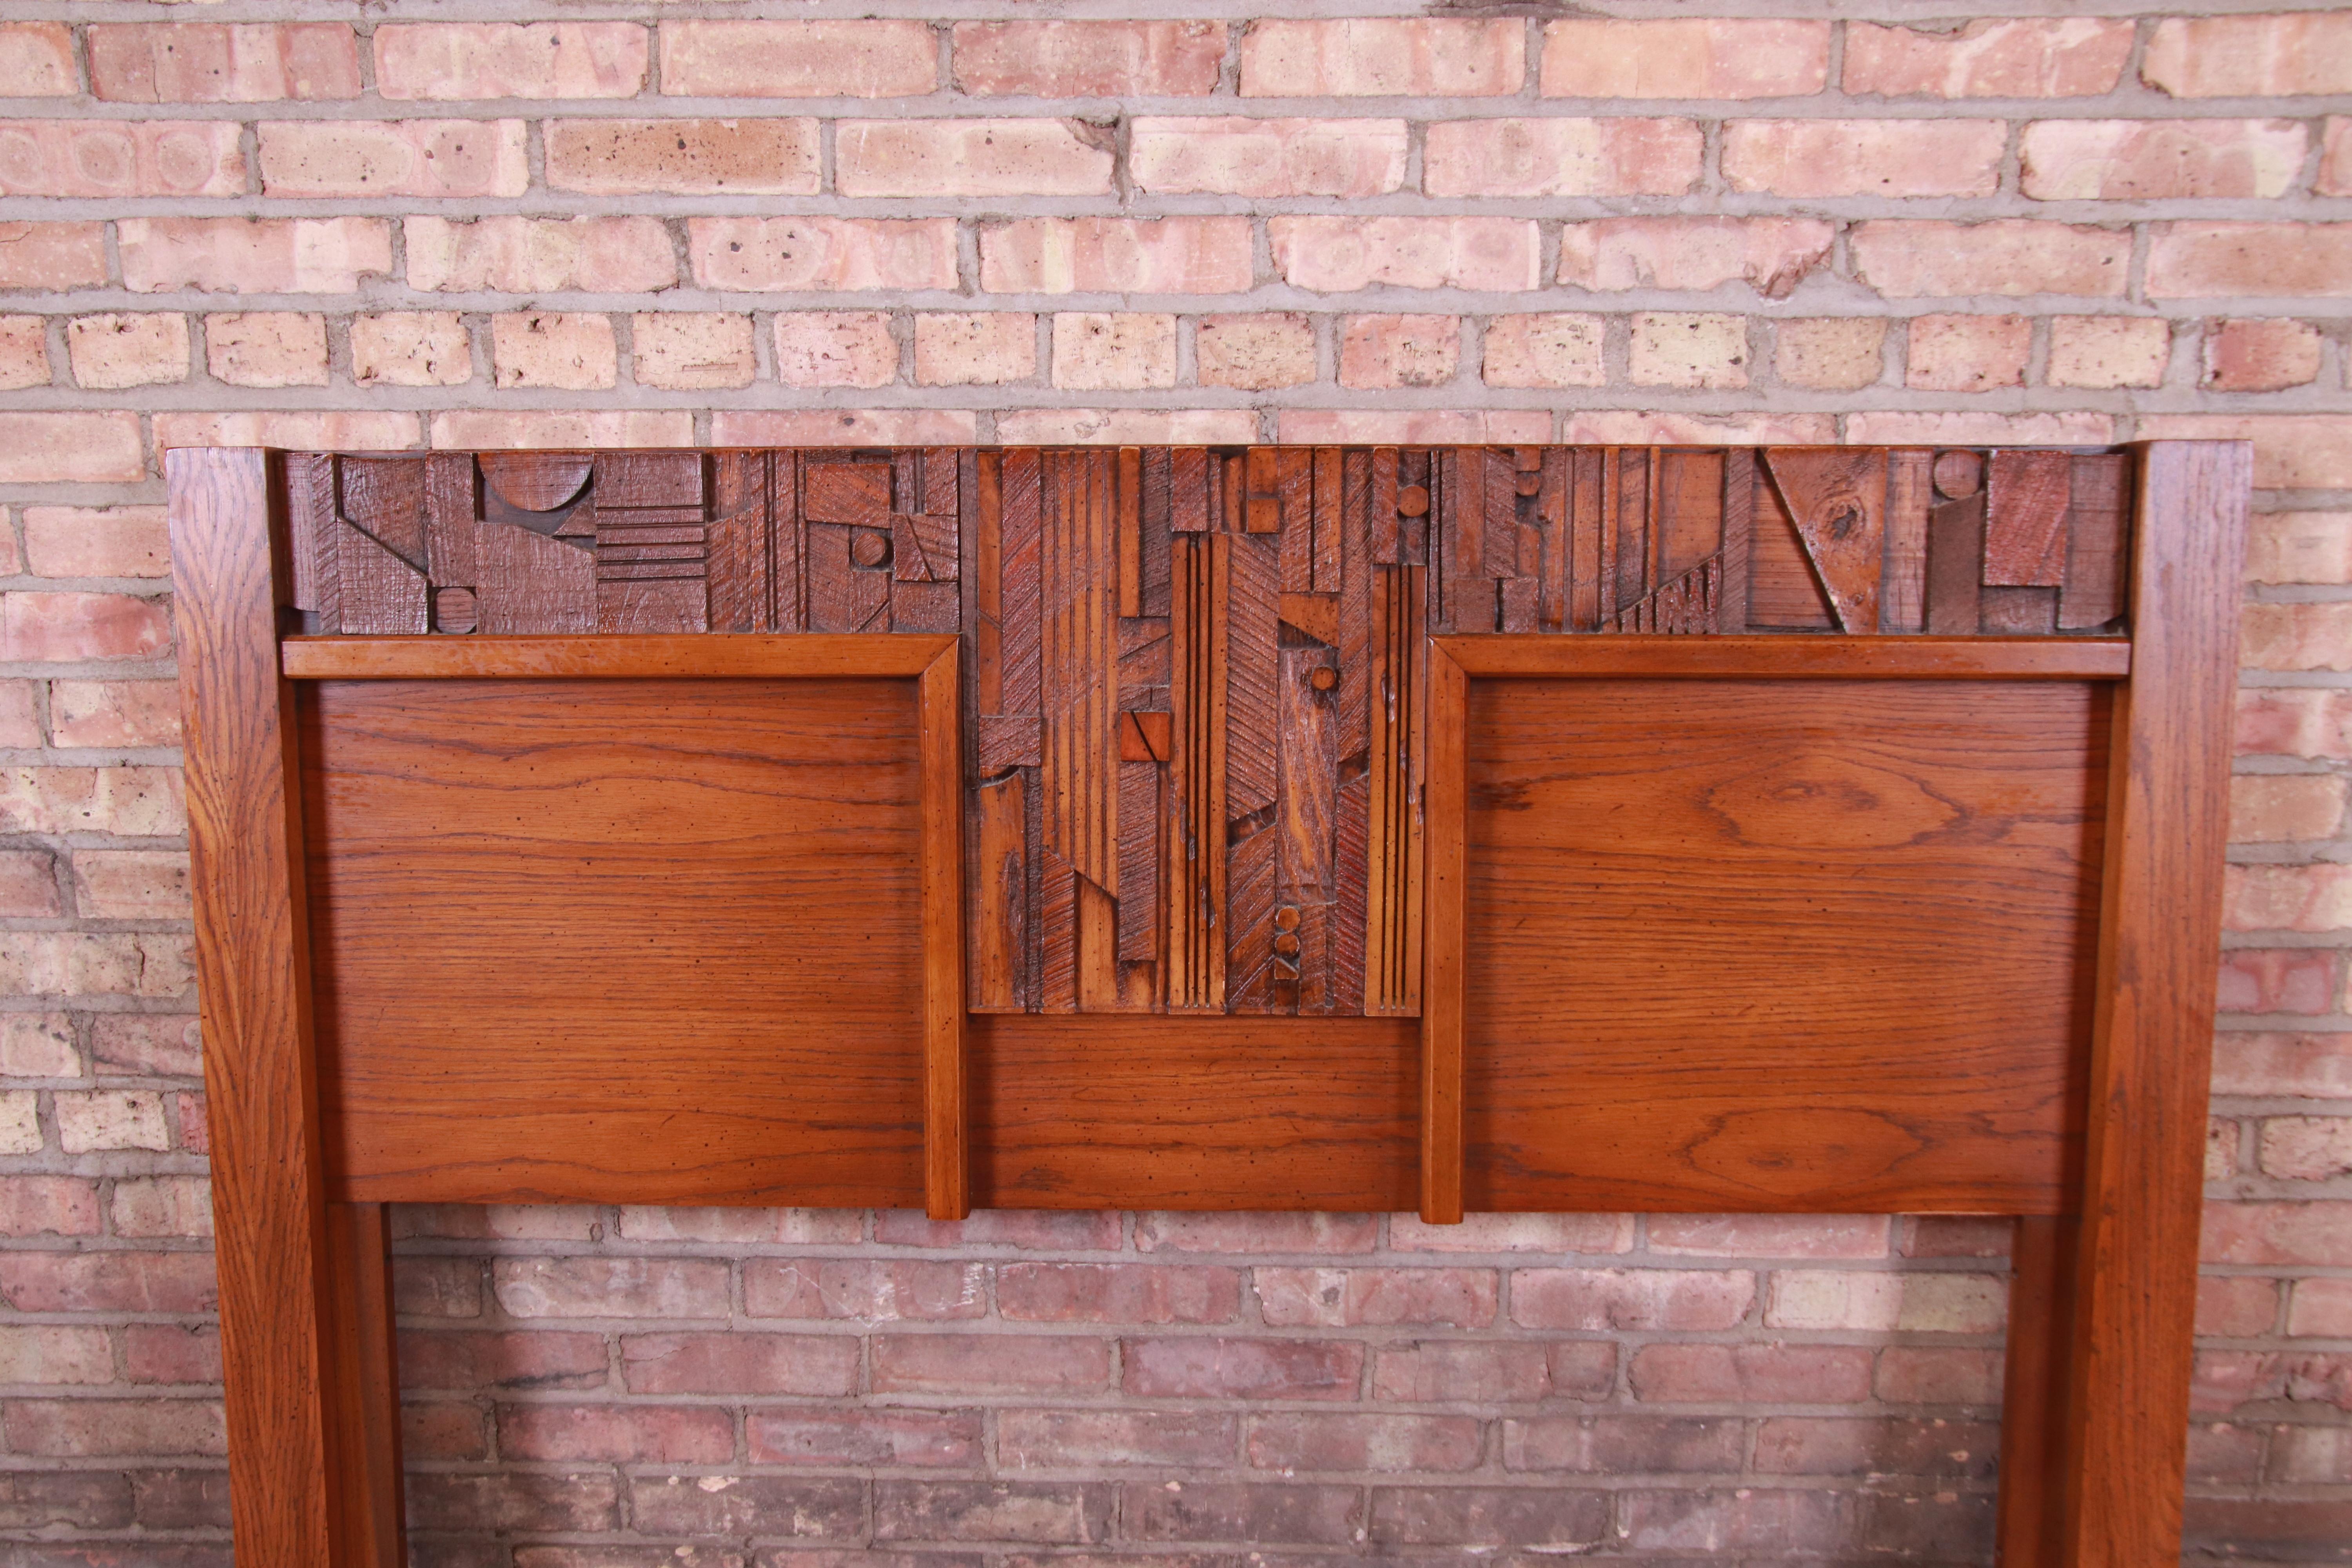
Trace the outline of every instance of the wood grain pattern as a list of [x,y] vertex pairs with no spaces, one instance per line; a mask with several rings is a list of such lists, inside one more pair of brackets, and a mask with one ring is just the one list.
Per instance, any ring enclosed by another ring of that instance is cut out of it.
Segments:
[[1467,942],[1468,679],[1462,667],[1441,647],[1431,649],[1428,660],[1428,719],[1425,976],[1422,1001],[1419,1212],[1427,1224],[1460,1223],[1465,1206],[1465,1061],[1469,1016]]
[[1984,497],[1981,492],[1939,503],[1931,510],[1928,526],[1926,624],[1928,634],[1961,637],[1978,632],[1981,617],[1982,574],[1986,511]]
[[346,1562],[351,1548],[329,1479],[341,1475],[340,1430],[326,1403],[341,1373],[324,1312],[329,1268],[323,1186],[326,1150],[320,1121],[310,997],[310,923],[303,883],[304,835],[292,698],[278,673],[270,458],[257,450],[172,450],[166,456],[194,901],[194,952],[205,1057],[233,1526],[240,1552],[264,1563]]
[[2066,562],[2057,619],[2059,628],[2071,631],[2101,629],[2125,613],[2132,508],[2131,459],[2127,454],[2084,454],[2073,458]]
[[[1449,1016],[1437,992],[1449,927],[1463,948],[1466,1196],[1470,1207],[2053,1213],[2063,1206],[2079,1136],[2107,721],[2105,689],[2084,683],[1654,681],[1627,679],[1472,681],[1468,700],[1464,923],[1454,924],[1441,844],[1431,848],[1431,984],[1423,1018],[1442,1069]],[[1432,826],[1441,822],[1444,755],[1433,697]],[[1657,746],[1656,714],[1676,712],[1674,746]],[[1706,975],[1703,987],[1657,983],[1675,975]]]
[[1428,818],[1423,795],[1429,738],[1427,729],[1429,668],[1431,658],[1424,618],[1428,580],[1437,574],[1426,567],[1380,569],[1374,579],[1367,799],[1368,826],[1364,1010],[1371,1016],[1410,1015],[1420,1010],[1423,977],[1423,907],[1427,875],[1423,837]]
[[920,806],[919,853],[924,1083],[924,1184],[927,1213],[935,1220],[961,1220],[969,1210],[966,1085],[963,1027],[965,999],[961,809],[963,780],[958,643],[950,639],[918,677],[916,696]]
[[2251,447],[2240,442],[2151,443],[2137,451],[2139,532],[2130,595],[2136,616],[2133,676],[2115,716],[2116,777],[2112,780],[2097,972],[2098,1009],[2088,1056],[2089,1099],[2069,1392],[2067,1550],[2074,1563],[2101,1568],[2174,1561],[2179,1552],[2213,997],[2210,955],[2219,941],[2231,725],[2237,664],[2238,596],[2251,479]]
[[1928,524],[1933,494],[1930,478],[1931,454],[1923,450],[1897,450],[1888,454],[1884,576],[1879,630],[1893,633],[1917,633],[1927,629],[1926,618]]
[[1992,454],[1987,483],[1988,510],[1983,581],[1989,586],[2056,588],[2063,583],[2066,559],[2066,522],[2070,504],[2073,459],[2063,452],[2006,449]]
[[1878,629],[1880,588],[1885,562],[1885,511],[1887,490],[1887,458],[1884,449],[1848,447],[1777,447],[1765,451],[1765,464],[1791,517],[1843,630],[1864,634]]
[[1811,639],[1753,635],[1672,641],[1629,637],[1566,639],[1438,638],[1435,644],[1476,678],[1636,677],[1654,679],[1750,678],[1779,679],[2102,680],[2122,678],[2132,669],[2132,644],[2121,638],[1979,639],[1890,637]]

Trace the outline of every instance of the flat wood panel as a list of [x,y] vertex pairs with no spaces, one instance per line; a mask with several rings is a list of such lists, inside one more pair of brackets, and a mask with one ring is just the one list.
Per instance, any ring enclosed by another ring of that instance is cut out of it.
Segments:
[[331,1192],[352,1201],[749,1202],[909,1205],[922,1203],[923,1034],[916,688],[912,679],[324,682],[306,689],[303,749],[321,1076]]
[[989,1207],[1391,1210],[1414,1206],[1418,1026],[1412,1019],[1125,1015],[1066,1016],[976,1014],[968,1021],[974,1205]]
[[1474,680],[1467,729],[1465,1142],[1469,1208],[2053,1213],[2079,1144],[2109,699],[2092,684]]

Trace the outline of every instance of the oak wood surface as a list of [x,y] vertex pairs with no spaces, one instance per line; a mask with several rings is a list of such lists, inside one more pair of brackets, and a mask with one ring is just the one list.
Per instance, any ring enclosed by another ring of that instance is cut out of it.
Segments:
[[924,1201],[926,982],[916,682],[738,677],[734,679],[324,681],[306,689],[302,717],[322,1097],[333,1193],[351,1201],[756,1202],[905,1205]]
[[2237,600],[2251,481],[2251,447],[2234,442],[2151,443],[2138,451],[2139,521],[2129,597],[2137,625],[2132,679],[2117,705],[2098,964],[2098,1009],[2089,1055],[2089,1103],[2070,1367],[2065,1558],[2076,1568],[2120,1568],[2175,1561],[2179,1556],[2210,1051],[2238,636]]
[[924,668],[917,682],[919,823],[920,922],[924,1052],[924,1131],[926,1208],[933,1219],[961,1219],[969,1210],[965,1059],[963,1036],[965,998],[962,867],[961,687],[957,645],[950,641]]
[[2133,648],[2127,638],[1995,638],[1873,636],[1822,639],[1752,635],[1675,639],[1633,636],[1569,638],[1447,637],[1432,639],[1475,679],[1568,676],[1713,679],[1734,676],[1779,679],[2057,680],[2112,679],[2129,673]]
[[1419,1199],[1420,1217],[1432,1224],[1458,1224],[1464,1215],[1465,1058],[1469,1025],[1466,944],[1469,684],[1465,668],[1452,657],[1449,639],[1429,649],[1426,784],[1423,841],[1425,858]]
[[273,565],[271,458],[260,451],[174,449],[166,456],[194,902],[194,957],[203,1031],[233,1529],[241,1557],[259,1564],[352,1562],[333,1489],[348,1438],[330,1405],[341,1349],[327,1314],[331,1258],[325,1223],[322,1136],[310,1001],[310,927],[302,876],[304,841],[291,696],[278,672],[277,633],[281,591]]
[[956,643],[951,636],[803,635],[783,636],[541,636],[444,637],[290,637],[282,641],[283,673],[291,679],[385,680],[540,678],[636,679],[660,678],[918,676]]
[[[2107,719],[2105,689],[2086,683],[1471,680],[1468,705],[1464,947],[1465,1201],[1473,1208],[2050,1213],[2064,1206],[2080,1121]],[[1433,855],[1433,980],[1443,918]]]
[[1411,1019],[1147,1015],[1082,1016],[975,1015],[970,1022],[974,1203],[984,1207],[1392,1210],[1414,1205],[1415,1025]]

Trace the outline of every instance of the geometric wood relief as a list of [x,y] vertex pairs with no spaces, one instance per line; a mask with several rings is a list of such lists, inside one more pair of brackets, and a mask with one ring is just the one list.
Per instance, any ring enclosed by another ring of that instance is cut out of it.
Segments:
[[1427,637],[1446,633],[2095,633],[2119,630],[2131,488],[2127,454],[1869,447],[1257,447],[799,449],[289,458],[295,603],[314,633],[961,632],[965,640],[968,1001],[973,1012],[1415,1016],[1421,1009]]

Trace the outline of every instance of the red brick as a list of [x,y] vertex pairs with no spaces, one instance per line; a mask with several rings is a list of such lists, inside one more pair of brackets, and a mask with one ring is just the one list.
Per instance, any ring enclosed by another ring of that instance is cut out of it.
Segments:
[[6,1401],[3,1418],[10,1451],[22,1456],[64,1458],[200,1455],[219,1457],[227,1451],[221,1405],[213,1399],[155,1398],[135,1401],[82,1399],[68,1402],[24,1400]]
[[108,279],[102,222],[44,223],[0,222],[0,288],[57,289],[101,284]]
[[[0,97],[16,98],[71,96],[79,90],[70,29],[65,23],[51,21],[0,25]],[[89,29],[93,57],[98,47],[96,35],[111,29],[94,27]]]
[[2253,483],[2259,489],[2352,489],[2352,419],[2340,415],[2282,416],[2196,415],[2147,415],[2137,421],[2138,439],[2243,439],[2254,443]]
[[2202,1350],[2196,1357],[2192,1376],[2191,1408],[2194,1412],[2226,1415],[2248,1405],[2287,1400],[2330,1404],[2352,1411],[2352,1358],[2321,1352]]
[[470,1404],[403,1402],[401,1438],[404,1459],[479,1459],[488,1457],[488,1426],[484,1413]]
[[1091,1468],[1132,1466],[1181,1467],[1190,1469],[1231,1467],[1238,1445],[1238,1417],[1206,1412],[1139,1409],[1068,1410],[1005,1409],[996,1415],[998,1462],[1011,1468]]
[[1796,197],[1990,195],[1997,188],[2008,127],[2001,121],[1910,120],[1739,120],[1726,126],[1722,153],[1723,173],[1731,190]]
[[864,1211],[807,1208],[656,1207],[631,1205],[619,1210],[618,1234],[626,1239],[644,1241],[705,1241],[729,1244],[770,1243],[795,1246],[853,1246],[864,1238]]
[[49,918],[63,914],[63,905],[57,880],[55,858],[47,850],[0,850],[0,915],[16,918]]
[[2332,1011],[2337,988],[2335,953],[2327,949],[2235,949],[2223,952],[2219,984],[2219,1008],[2224,1012],[2315,1016]]
[[2352,668],[2352,607],[2337,602],[2249,604],[2242,613],[2242,661],[2245,668],[2265,670],[2341,670]]
[[604,1387],[607,1381],[608,1352],[603,1335],[540,1330],[521,1332],[446,1331],[404,1331],[400,1337],[398,1352],[403,1388],[468,1392],[501,1387],[525,1387],[534,1390],[580,1390]]
[[2268,774],[2239,776],[2231,780],[2229,838],[2235,843],[2289,842],[2335,837],[2340,830],[2344,815],[2346,780],[2336,775]]
[[635,97],[646,81],[648,53],[646,29],[632,23],[585,23],[387,25],[373,32],[378,93],[393,100],[457,100],[517,99],[613,99]]
[[2191,121],[2047,121],[2028,125],[2021,140],[2021,188],[2027,196],[2040,200],[2208,198],[2276,198],[2299,177],[2308,142],[2303,126],[2288,121],[2199,119]]
[[1790,19],[1705,18],[1662,20],[1583,19],[1554,22],[1546,26],[1540,88],[1545,96],[1595,98],[1754,99],[1818,93],[1827,81],[1830,30],[1828,23]]
[[604,409],[597,410],[533,412],[489,410],[445,413],[433,416],[431,445],[443,449],[604,448],[635,446],[682,447],[694,445],[692,416],[685,412],[646,409]]
[[2352,1173],[2352,1117],[2269,1117],[2261,1123],[2260,1159],[2263,1173],[2284,1180],[2321,1181]]
[[127,218],[117,221],[124,287],[137,292],[174,290],[331,293],[356,292],[362,276],[390,273],[392,265],[389,225],[382,218],[251,219],[233,218]]
[[2188,1546],[2194,1552],[2250,1562],[2261,1560],[2244,1554],[2270,1548],[2305,1546],[2332,1551],[2352,1536],[2352,1504],[2320,1499],[2306,1500],[2267,1497],[2257,1500],[2200,1496],[2188,1501],[2186,1515]]
[[977,439],[976,418],[971,411],[948,409],[908,409],[863,410],[830,408],[804,410],[716,411],[711,416],[711,441],[719,446],[822,446],[969,445]]
[[1311,1472],[1376,1470],[1463,1471],[1478,1467],[1483,1447],[1483,1423],[1475,1416],[1287,1413],[1253,1417],[1246,1435],[1245,1452],[1249,1464],[1255,1468]]
[[841,121],[835,132],[835,189],[849,197],[924,196],[1100,195],[1110,192],[1114,157],[1108,133],[1086,121],[1041,118],[982,120],[911,119]]
[[1756,1300],[1756,1276],[1748,1270],[1657,1269],[1559,1269],[1520,1268],[1513,1274],[1511,1321],[1523,1328],[1597,1331],[1623,1330],[1723,1330],[1741,1323]]
[[1847,1543],[1850,1527],[1834,1492],[1741,1488],[1734,1491],[1711,1492],[1634,1490],[1625,1494],[1621,1504],[1621,1538],[1631,1550],[1645,1552],[1769,1551],[1812,1554],[1831,1552]]
[[17,1173],[0,1183],[0,1237],[19,1237],[40,1236],[96,1236],[100,1228],[97,1185],[92,1180]]
[[1372,1251],[1377,1238],[1377,1223],[1371,1215],[1323,1213],[1231,1214],[1210,1212],[1143,1213],[1137,1217],[1135,1245],[1139,1252],[1353,1254]]
[[1124,1393],[1143,1397],[1275,1399],[1350,1401],[1356,1397],[1364,1362],[1365,1347],[1356,1342],[1214,1337],[1132,1339],[1123,1342]]
[[1990,1405],[1998,1403],[2004,1368],[2000,1352],[1958,1348],[1924,1348],[1897,1346],[1881,1352],[1875,1382],[1879,1398],[1892,1402],[1938,1404]]
[[2319,511],[2260,512],[2252,519],[2245,576],[2250,583],[2330,584],[2352,582],[2352,512]]
[[718,97],[880,98],[928,94],[936,89],[938,44],[929,26],[917,20],[666,20],[661,26],[662,89],[665,94]]
[[2283,319],[2226,320],[2209,323],[2204,339],[2203,374],[2200,384],[2210,390],[2231,392],[2265,392],[2308,384],[2317,378],[2321,366],[2322,335],[2315,328],[2303,321]]
[[977,1411],[793,1407],[750,1410],[746,1423],[750,1461],[760,1465],[971,1467],[982,1458],[982,1417]]
[[1341,1486],[1296,1486],[1190,1481],[1128,1485],[1122,1518],[1129,1538],[1143,1542],[1226,1542],[1251,1545],[1345,1544],[1360,1540],[1358,1489]]
[[89,659],[149,658],[168,649],[172,637],[166,602],[121,595],[63,592],[43,593],[18,592],[0,595],[0,658],[32,661],[75,661]]
[[695,279],[706,288],[733,290],[793,290],[948,289],[955,287],[957,276],[957,229],[952,220],[880,220],[814,217],[708,217],[688,221],[688,247]]
[[494,1289],[502,1310],[515,1318],[725,1318],[729,1310],[727,1267],[717,1260],[583,1257],[576,1258],[498,1259],[493,1266]]
[[155,506],[84,508],[37,506],[26,508],[24,514],[26,559],[28,569],[37,575],[54,577],[128,577],[162,578],[170,576],[169,548],[163,508]]
[[1001,1265],[997,1271],[997,1303],[1000,1315],[1013,1321],[1147,1323],[1222,1323],[1235,1321],[1239,1311],[1239,1274],[1231,1268],[1127,1264],[1021,1263]]
[[1322,293],[1355,292],[1378,286],[1428,289],[1450,288],[1483,292],[1525,290],[1540,285],[1539,237],[1534,222],[1501,217],[1391,217],[1276,216],[1267,223],[1273,258],[1285,279],[1297,288]]
[[590,1242],[604,1239],[601,1210],[587,1205],[458,1205],[420,1204],[401,1205],[390,1217],[391,1237],[395,1241],[419,1237],[467,1240],[544,1240]]
[[541,219],[515,216],[490,217],[465,223],[423,215],[407,217],[404,226],[407,282],[418,289],[476,292],[538,293],[546,291],[635,292],[661,289],[677,281],[671,237],[659,219],[638,216]]
[[1630,1374],[1635,1397],[1646,1402],[1735,1402],[1836,1405],[1862,1403],[1871,1395],[1872,1353],[1859,1347],[1758,1342],[1737,1344],[1670,1343],[1643,1345],[1632,1357]]
[[1505,1468],[1514,1471],[1563,1471],[1591,1474],[1657,1474],[1677,1472],[1736,1473],[1742,1467],[1743,1425],[1736,1419],[1614,1415],[1508,1419],[1502,1424],[1502,1452]]
[[1936,296],[2064,294],[2120,297],[2126,289],[2131,247],[2129,232],[2012,218],[1971,224],[1916,220],[1871,220],[1857,225],[1851,233],[1851,254],[1857,280],[1890,298]]
[[2277,1324],[2279,1289],[2276,1281],[2244,1276],[2206,1276],[2198,1280],[2196,1324],[2200,1336],[2242,1338],[2270,1335]]
[[1063,1336],[965,1333],[877,1335],[869,1341],[873,1391],[975,1394],[994,1392],[1071,1393],[1101,1391],[1108,1384],[1111,1345],[1103,1340]]
[[1552,416],[1546,410],[1370,409],[1353,410],[1290,409],[1276,416],[1277,439],[1291,444],[1452,445],[1467,444],[1529,445],[1554,439]]
[[247,169],[236,122],[58,119],[0,121],[0,194],[16,196],[114,198],[131,196],[242,196],[247,189]]
[[2299,1203],[2208,1203],[2205,1211],[2201,1255],[2208,1262],[2326,1266],[2346,1256],[2347,1245],[2352,1245],[2352,1202],[2318,1201]]
[[[355,37],[344,23],[246,24],[142,23],[91,26],[86,35],[92,93],[102,100],[145,103],[341,100],[357,98],[362,90]],[[72,74],[69,57],[64,71],[69,85]]]
[[2352,225],[2242,222],[2176,222],[2157,226],[2147,260],[2147,291],[2158,298],[2192,298],[2242,295],[2338,297],[2352,294]]
[[1767,1474],[1838,1476],[1915,1476],[1984,1481],[1995,1479],[1998,1429],[1993,1424],[1937,1419],[1859,1419],[1845,1417],[1770,1416],[1758,1425],[1755,1468]]
[[883,1481],[875,1486],[874,1534],[876,1540],[961,1540],[1071,1544],[1097,1543],[1108,1536],[1112,1498],[1109,1487],[1065,1483],[993,1483],[982,1481]]
[[2326,119],[2323,145],[2324,154],[2315,188],[2322,195],[2352,195],[2352,117],[2336,116]]
[[1615,1384],[1616,1346],[1598,1341],[1566,1342],[1548,1346],[1533,1342],[1488,1341],[1433,1341],[1379,1348],[1373,1375],[1374,1398],[1401,1402],[1496,1404],[1559,1397],[1591,1401],[1606,1398]]
[[1255,412],[1247,409],[1186,410],[1054,408],[1005,410],[995,416],[997,439],[1013,445],[1203,445],[1244,444],[1257,439],[1258,422]]
[[1609,1528],[1609,1493],[1598,1490],[1572,1490],[1558,1488],[1433,1487],[1378,1487],[1372,1492],[1369,1538],[1378,1545],[1424,1545],[1478,1548],[1516,1546],[1535,1548],[1548,1556],[1582,1548],[1597,1548]]
[[820,185],[817,121],[803,118],[767,117],[735,120],[599,119],[550,121],[544,127],[546,182],[550,189],[595,195],[671,194],[727,194],[815,195]]
[[222,1376],[222,1357],[217,1327],[144,1323],[132,1323],[122,1328],[124,1370],[127,1382],[144,1384],[218,1384]]
[[1810,218],[1668,217],[1609,218],[1567,225],[1563,232],[1557,281],[1593,290],[1655,289],[1705,292],[1730,281],[1744,281],[1769,299],[1786,299],[1807,277],[1829,265],[1835,232],[1830,224]]
[[2238,719],[2234,744],[2239,755],[2279,754],[2309,757],[2352,757],[2352,693],[2319,689],[2242,689],[2238,695]]
[[1458,373],[1461,342],[1461,321],[1454,316],[1453,315],[1351,315],[1344,323],[1339,349],[1339,379],[1342,386],[1373,388],[1439,386],[1454,380]]
[[723,1409],[670,1405],[644,1406],[526,1405],[499,1406],[496,1415],[501,1457],[526,1461],[603,1460],[635,1463],[723,1463],[734,1458],[733,1422]]
[[2054,98],[2099,96],[2118,85],[2132,47],[2134,29],[2129,18],[2083,17],[1976,19],[1952,33],[1852,21],[1847,25],[1842,80],[1847,94],[1941,98]]
[[395,1310],[401,1315],[465,1320],[481,1317],[484,1260],[478,1258],[434,1258],[411,1256],[395,1258],[391,1269]]
[[[1614,1254],[1628,1251],[1633,1243],[1633,1220],[1632,1215],[1602,1214],[1471,1214],[1459,1225],[1430,1226],[1413,1215],[1402,1214],[1391,1216],[1389,1244],[1391,1250],[1460,1253],[1557,1253]],[[1490,354],[1493,330],[1489,329]]]
[[443,1531],[603,1531],[618,1527],[617,1483],[612,1474],[515,1471],[487,1473],[427,1472],[409,1476],[404,1486],[412,1517],[431,1520]]
[[2032,321],[2024,316],[1928,315],[1914,319],[1909,325],[1906,384],[1916,389],[1958,392],[1972,392],[2022,385],[2032,348]]
[[747,1259],[743,1267],[744,1309],[749,1317],[847,1320],[869,1321],[940,1321],[982,1317],[987,1310],[983,1265],[895,1259],[771,1258]]
[[2208,17],[2169,17],[2158,22],[2141,68],[2142,79],[2150,86],[2177,97],[2262,97],[2352,92],[2352,16],[2324,11]]
[[1481,19],[1370,18],[1286,20],[1261,18],[1250,23],[1241,41],[1239,89],[1243,97],[1470,97],[1516,94],[1525,81],[1525,29],[1517,18]]
[[[2352,1337],[2352,1280],[2338,1279],[2306,1279],[2294,1282],[2285,1331],[2292,1336],[2338,1338]],[[2243,1333],[2250,1336],[2271,1332],[2271,1321],[2265,1318],[2259,1326],[2252,1326],[2253,1313],[2248,1311]],[[2271,1286],[2272,1281],[2231,1279],[2228,1284]],[[2206,1331],[2200,1320],[2200,1331]]]
[[208,1253],[125,1251],[47,1253],[20,1251],[0,1255],[0,1299],[21,1312],[201,1313],[216,1310],[214,1262]]
[[1099,217],[1025,219],[981,229],[981,287],[992,292],[1209,294],[1244,291],[1253,285],[1253,240],[1248,218],[1211,216],[1136,220]]
[[954,78],[959,89],[972,96],[1027,96],[1076,98],[1202,96],[1216,91],[1226,46],[1226,26],[1212,21],[1053,21],[958,22],[953,30]]
[[529,184],[524,121],[426,120],[402,121],[263,121],[257,128],[264,194],[274,197],[342,196],[446,198],[518,196]]
[[1606,118],[1488,119],[1433,123],[1427,128],[1423,189],[1431,196],[1678,195],[1694,189],[1700,177],[1704,136],[1696,122],[1685,119]]
[[1472,1329],[1491,1326],[1497,1311],[1498,1278],[1494,1270],[1475,1268],[1257,1268],[1251,1272],[1263,1321],[1276,1327],[1349,1327],[1370,1325],[1408,1325]]
[[1407,127],[1401,120],[1340,120],[1183,117],[1141,117],[1130,124],[1129,169],[1139,188],[1162,194],[1208,193],[1262,197],[1302,195],[1366,196],[1400,190],[1406,167]]

